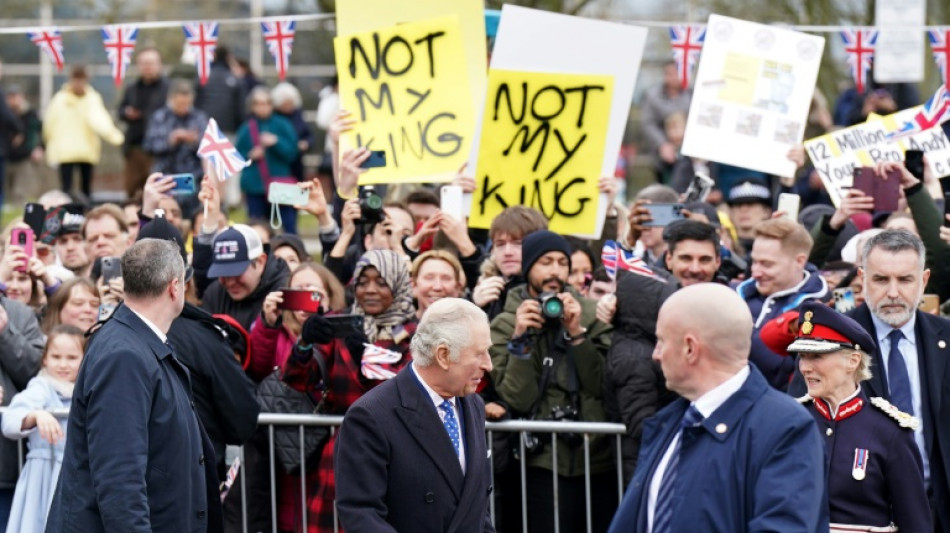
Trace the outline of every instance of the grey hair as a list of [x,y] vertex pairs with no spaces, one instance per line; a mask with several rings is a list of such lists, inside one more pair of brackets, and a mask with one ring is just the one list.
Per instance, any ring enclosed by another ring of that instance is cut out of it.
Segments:
[[286,82],[280,82],[271,91],[271,97],[275,107],[279,107],[284,101],[290,100],[293,104],[295,109],[302,107],[302,99],[299,90],[291,84]]
[[181,79],[177,79],[172,82],[168,92],[169,96],[182,94],[183,95],[194,96],[195,92],[193,85],[189,80]]
[[867,240],[861,251],[861,256],[862,264],[866,269],[868,256],[875,248],[879,248],[888,253],[895,254],[907,250],[914,251],[918,256],[918,270],[923,272],[925,263],[926,249],[921,239],[909,231],[902,229],[893,229],[889,230],[885,230]]
[[484,311],[470,301],[458,298],[441,298],[428,307],[421,320],[411,341],[411,349],[414,363],[421,367],[428,367],[434,362],[437,349],[440,345],[448,348],[450,361],[455,362],[459,360],[462,349],[468,345],[471,339],[472,326],[477,322],[487,322],[487,316]]
[[121,258],[121,268],[125,295],[133,299],[147,299],[159,296],[175,278],[184,283],[185,268],[179,247],[175,242],[160,239],[145,238],[138,241],[128,248]]
[[871,355],[869,353],[862,350],[854,350],[862,356],[855,373],[855,378],[858,383],[869,380],[873,377],[871,369],[872,361]]
[[255,97],[262,96],[267,98],[272,105],[274,101],[269,90],[264,86],[259,85],[253,88],[248,94],[246,98],[246,106],[249,111],[252,107],[252,104],[255,98]]

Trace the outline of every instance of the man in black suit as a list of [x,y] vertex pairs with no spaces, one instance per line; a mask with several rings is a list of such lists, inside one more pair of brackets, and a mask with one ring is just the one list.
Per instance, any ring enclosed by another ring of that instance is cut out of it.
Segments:
[[214,452],[198,421],[192,398],[188,371],[175,356],[166,336],[173,320],[181,313],[184,302],[184,264],[175,243],[147,238],[134,244],[121,256],[125,299],[109,320],[90,338],[74,389],[63,462],[46,529],[50,533],[94,533],[110,531],[145,531],[165,533],[221,531],[220,501],[217,493]]
[[490,476],[491,462],[486,449],[484,403],[474,392],[493,367],[488,351],[492,344],[488,321],[484,312],[467,300],[446,298],[437,301],[426,310],[411,343],[414,362],[392,379],[370,391],[350,407],[338,435],[335,451],[337,506],[342,527],[349,533],[374,532],[442,532],[471,533],[494,532],[488,509],[491,487]]
[[950,407],[950,321],[918,310],[917,306],[931,273],[924,268],[925,250],[921,239],[904,230],[887,230],[868,240],[862,251],[864,287],[866,303],[849,314],[873,335],[879,347],[873,354],[873,377],[864,383],[868,395],[884,397],[900,409],[922,419],[921,427],[915,431],[915,438],[923,459],[925,479],[935,519],[935,532],[950,533]]

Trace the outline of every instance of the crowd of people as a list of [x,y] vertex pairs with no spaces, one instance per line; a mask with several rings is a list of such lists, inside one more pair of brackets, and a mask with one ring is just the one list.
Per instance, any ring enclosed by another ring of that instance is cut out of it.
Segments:
[[[551,232],[544,214],[524,205],[506,207],[485,231],[469,228],[463,214],[441,211],[437,184],[360,188],[367,148],[339,151],[339,136],[356,124],[348,111],[321,108],[330,178],[312,177],[301,160],[315,143],[296,87],[286,82],[271,88],[236,75],[225,47],[218,47],[207,85],[166,78],[159,51],[145,48],[136,55],[139,76],[125,89],[114,120],[82,67],[76,66],[41,118],[29,108],[20,89],[6,91],[3,154],[13,186],[43,212],[39,225],[24,215],[4,227],[0,263],[0,385],[5,406],[0,443],[0,527],[10,531],[242,531],[271,531],[272,520],[282,532],[376,531],[387,523],[398,530],[521,531],[524,515],[530,531],[618,531],[950,531],[950,325],[938,308],[918,309],[926,294],[943,303],[950,298],[950,220],[936,176],[891,161],[876,165],[878,179],[899,175],[901,204],[895,212],[875,212],[873,198],[851,189],[835,208],[799,147],[787,155],[800,169],[791,180],[687,157],[679,152],[690,99],[672,68],[643,102],[644,137],[656,163],[656,183],[637,191],[630,205],[618,197],[615,177],[600,178],[609,206],[600,239],[580,239]],[[276,371],[277,378],[327,413],[346,420],[300,468],[270,470],[276,459],[256,388]],[[226,190],[195,153],[210,117],[251,163],[237,179],[247,219],[227,207]],[[485,420],[622,422],[621,446],[606,435],[495,433],[486,451],[480,428]],[[102,141],[123,146],[127,202],[91,205],[92,180]],[[819,133],[835,127],[832,115],[854,122],[886,103],[894,88],[876,87],[841,100],[833,115],[817,92],[808,126]],[[707,197],[685,203],[679,220],[657,226],[651,206],[682,203],[697,174],[709,172],[717,184]],[[42,159],[60,168],[60,187],[36,192],[24,184]],[[275,182],[295,183],[307,200],[303,206],[269,205],[267,190]],[[782,192],[801,196],[801,213],[775,211]],[[177,191],[176,173],[193,175],[195,191]],[[476,182],[462,170],[453,182],[472,193]],[[229,448],[244,446],[235,480]],[[314,217],[312,235],[301,235],[301,217]],[[19,468],[17,439],[27,439],[25,464]],[[443,463],[454,447],[461,471]],[[493,485],[479,462],[488,453]],[[68,422],[48,412],[69,407]],[[628,490],[618,498],[618,469]],[[29,245],[12,239],[30,231]]]

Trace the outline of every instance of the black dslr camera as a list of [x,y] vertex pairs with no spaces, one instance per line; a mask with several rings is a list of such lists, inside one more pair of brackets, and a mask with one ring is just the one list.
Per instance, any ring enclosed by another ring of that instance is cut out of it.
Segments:
[[381,223],[385,217],[385,213],[383,207],[383,200],[381,196],[376,193],[373,186],[365,186],[360,189],[359,196],[359,202],[361,213],[360,223],[368,225]]
[[735,279],[741,274],[747,271],[748,265],[746,261],[741,257],[735,254],[723,247],[721,250],[721,265],[716,275],[728,281]]
[[[569,422],[579,420],[579,414],[577,409],[572,406],[554,406],[551,410],[551,415],[547,420],[559,422]],[[526,453],[530,455],[537,454],[542,450],[544,444],[535,433],[525,432],[522,436]],[[577,447],[583,443],[583,439],[582,435],[575,433],[559,433],[558,436],[564,443],[571,447]]]
[[554,292],[544,292],[537,298],[540,304],[542,316],[546,319],[551,320],[558,320],[564,317],[564,303]]

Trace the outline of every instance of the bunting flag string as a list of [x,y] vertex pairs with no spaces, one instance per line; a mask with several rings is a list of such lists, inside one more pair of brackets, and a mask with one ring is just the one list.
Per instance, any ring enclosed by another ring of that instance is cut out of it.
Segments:
[[704,41],[706,30],[705,26],[685,25],[674,25],[669,28],[672,49],[682,89],[686,90],[691,84],[693,70],[698,61]]
[[928,31],[928,35],[932,50],[934,59],[941,74],[941,79],[945,86],[950,82],[947,75],[950,75],[950,44],[950,27],[939,27]]
[[112,76],[116,87],[120,87],[124,78],[136,44],[138,29],[132,25],[108,25],[103,27],[101,31],[105,50],[112,70]]
[[284,81],[288,67],[294,39],[296,26],[296,22],[292,20],[285,21],[280,21],[262,22],[261,25],[264,39],[271,54],[274,58],[280,80]]
[[207,81],[214,56],[214,51],[217,45],[219,26],[218,22],[193,22],[182,25],[186,40],[186,44],[194,54],[196,58],[196,66],[198,71],[200,84],[205,85]]
[[222,133],[215,120],[211,117],[201,139],[197,154],[202,159],[206,160],[212,166],[219,181],[225,181],[250,164],[238,151],[228,138]]
[[874,52],[874,48],[878,35],[877,30],[843,30],[840,34],[845,45],[845,50],[848,55],[848,62],[851,67],[852,75],[855,82],[858,94],[863,94],[867,75],[872,63]]
[[53,61],[56,66],[58,71],[62,72],[64,63],[62,36],[60,30],[54,26],[49,28],[42,28],[37,31],[26,33],[31,41],[37,46]]

